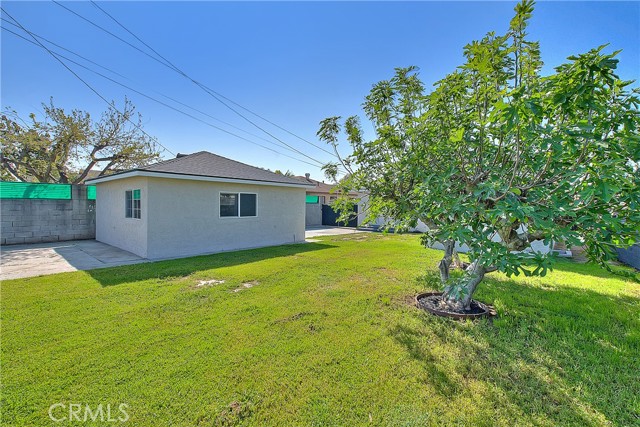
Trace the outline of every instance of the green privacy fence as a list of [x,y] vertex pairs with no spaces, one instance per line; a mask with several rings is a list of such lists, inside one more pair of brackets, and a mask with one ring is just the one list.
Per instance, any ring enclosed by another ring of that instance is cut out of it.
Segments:
[[[0,181],[0,199],[46,199],[69,200],[72,198],[72,185],[68,184],[31,183],[19,182],[10,182]],[[95,186],[87,186],[87,200],[96,200],[96,193]]]
[[96,200],[96,186],[94,185],[89,185],[91,186],[87,186],[87,199],[90,200]]
[[306,203],[309,204],[317,204],[319,201],[319,196],[306,195]]

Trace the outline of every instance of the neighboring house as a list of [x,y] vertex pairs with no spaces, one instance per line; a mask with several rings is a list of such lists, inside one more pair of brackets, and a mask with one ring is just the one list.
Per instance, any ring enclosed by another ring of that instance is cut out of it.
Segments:
[[87,174],[85,178],[81,183],[84,184],[85,182],[99,177],[100,173],[102,172],[101,170],[93,169],[92,168]]
[[334,185],[324,183],[310,178],[310,174],[306,172],[305,176],[298,176],[294,177],[305,183],[309,185],[313,185],[314,188],[308,188],[306,192],[307,197],[307,201],[315,201],[315,203],[324,204],[328,204],[333,200],[337,199],[337,195],[332,193]]
[[305,191],[312,186],[297,179],[283,176],[204,151],[189,155],[180,155],[176,158],[151,165],[89,180],[87,184],[97,184],[96,239],[150,259],[169,258],[240,249],[300,242],[305,240]]
[[[530,247],[523,252],[534,252],[547,253],[554,249],[552,244],[547,245],[541,240],[532,241]],[[388,217],[379,216],[373,223],[367,225],[380,229],[391,223]],[[416,226],[408,230],[408,232],[423,233],[429,229],[427,225],[422,221],[418,219]],[[359,208],[360,212],[367,212],[368,194],[361,197],[359,204]],[[466,245],[461,245],[456,242],[455,250],[461,253],[465,253],[469,251],[469,247]],[[436,242],[430,247],[434,249],[443,250],[444,246],[440,242]],[[500,237],[496,235],[491,239],[494,241],[501,241]],[[527,229],[523,226],[517,231],[521,232]],[[358,225],[361,225],[362,221],[359,221]]]
[[[84,184],[93,179],[99,178],[100,176],[103,172],[103,170],[97,169],[92,169],[87,173],[86,177],[78,184]],[[123,172],[127,170],[119,169],[110,169],[110,170],[106,172],[105,176],[108,175],[120,172]]]
[[[337,199],[338,195],[332,192],[335,185],[328,184],[310,178],[310,174],[306,172],[305,176],[296,176],[297,179],[306,184],[314,186],[311,188],[307,188],[306,195],[306,207],[305,224],[309,226],[322,225],[323,223],[323,210],[322,205],[330,205],[333,201]],[[358,193],[353,192],[348,195],[352,197],[359,197]],[[328,209],[325,206],[325,217]]]

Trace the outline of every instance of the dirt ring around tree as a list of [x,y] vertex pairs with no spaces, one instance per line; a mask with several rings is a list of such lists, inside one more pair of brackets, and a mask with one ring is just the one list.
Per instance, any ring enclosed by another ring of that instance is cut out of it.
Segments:
[[470,303],[471,309],[467,311],[455,311],[445,305],[441,300],[442,292],[427,292],[419,294],[415,297],[415,303],[417,307],[438,316],[451,318],[460,320],[467,319],[477,319],[487,317],[492,317],[496,315],[494,308],[481,302],[474,300]]

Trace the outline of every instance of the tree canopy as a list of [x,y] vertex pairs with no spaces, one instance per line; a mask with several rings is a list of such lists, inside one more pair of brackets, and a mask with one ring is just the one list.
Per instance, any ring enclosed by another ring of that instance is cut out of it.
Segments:
[[76,109],[68,113],[61,108],[55,106],[52,99],[48,104],[42,104],[45,119],[39,121],[33,112],[27,119],[20,118],[16,112],[9,109],[5,110],[0,118],[0,140],[2,144],[1,175],[2,180],[15,180],[33,182],[79,183],[83,181],[94,168],[100,168],[98,177],[115,171],[148,164],[159,160],[160,154],[155,144],[142,129],[141,116],[135,112],[135,107],[126,98],[121,112],[112,105],[101,116],[99,120],[92,120],[89,113]]
[[[440,268],[447,299],[468,307],[472,293],[488,271],[498,270],[508,274],[545,275],[553,260],[552,254],[529,251],[531,241],[540,240],[585,246],[589,258],[607,267],[616,246],[626,246],[640,239],[640,139],[639,90],[616,75],[618,52],[606,53],[607,45],[570,57],[551,74],[543,77],[539,43],[527,39],[526,27],[533,12],[533,1],[525,0],[517,5],[507,34],[490,33],[464,47],[465,63],[436,83],[433,90],[427,93],[415,67],[397,68],[393,78],[374,84],[362,107],[375,130],[375,139],[365,141],[357,115],[344,120],[333,116],[322,121],[317,135],[328,143],[337,146],[342,129],[354,152],[340,162],[351,174],[339,184],[344,190],[363,189],[368,193],[368,221],[383,215],[397,228],[407,228],[422,220],[429,228],[423,237],[425,244],[439,241],[445,245],[445,255]],[[454,242],[468,246],[471,263],[462,276],[448,277]],[[335,175],[338,163],[326,165],[326,173]],[[338,205],[344,208],[355,201],[343,199]]]

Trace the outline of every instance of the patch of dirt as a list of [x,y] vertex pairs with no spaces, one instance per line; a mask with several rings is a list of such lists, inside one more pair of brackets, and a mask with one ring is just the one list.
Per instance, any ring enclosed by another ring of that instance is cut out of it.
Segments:
[[225,280],[219,280],[213,279],[211,280],[200,280],[196,285],[196,287],[203,287],[216,285],[225,283]]
[[245,419],[251,416],[256,406],[251,402],[233,401],[228,406],[228,407],[221,411],[215,421],[215,425],[223,427],[238,425]]
[[252,282],[243,283],[241,286],[237,288],[232,290],[232,292],[236,293],[246,289],[249,289],[259,284],[260,283],[256,281],[252,281]]
[[340,238],[339,240],[342,241],[358,241],[367,240],[369,236],[365,235],[362,234],[357,236],[351,237]]
[[415,305],[415,296],[410,294],[409,294],[402,297],[398,297],[394,299],[394,302],[398,302],[402,305],[413,306]]
[[418,307],[419,307],[434,314],[443,315],[450,314],[448,315],[469,316],[478,315],[486,313],[491,313],[490,309],[484,304],[475,300],[471,300],[470,309],[468,310],[462,309],[443,300],[440,294],[434,295],[424,295],[418,299]]

